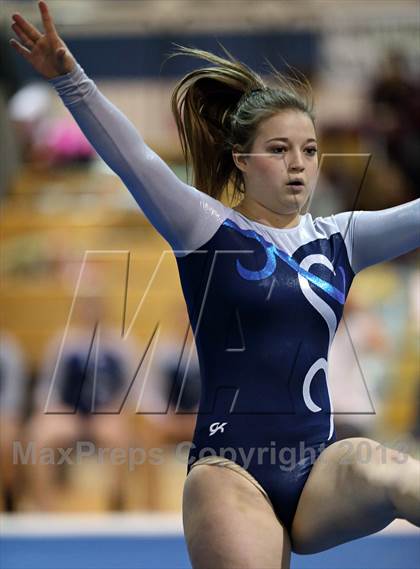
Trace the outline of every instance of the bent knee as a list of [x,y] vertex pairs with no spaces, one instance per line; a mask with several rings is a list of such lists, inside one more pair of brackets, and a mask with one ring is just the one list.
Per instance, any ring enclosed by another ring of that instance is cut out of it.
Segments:
[[348,469],[353,479],[360,483],[364,483],[369,487],[373,487],[379,489],[387,490],[395,485],[400,475],[402,465],[407,461],[408,455],[397,450],[388,447],[376,441],[366,438],[358,438],[353,440],[350,458],[347,463]]

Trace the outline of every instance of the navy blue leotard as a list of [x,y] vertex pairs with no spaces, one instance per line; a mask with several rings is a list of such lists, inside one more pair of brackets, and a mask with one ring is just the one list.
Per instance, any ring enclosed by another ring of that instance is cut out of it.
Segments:
[[300,494],[316,457],[335,440],[333,414],[327,380],[328,353],[354,276],[365,267],[402,255],[420,245],[419,219],[420,199],[378,212],[354,211],[313,219],[310,213],[301,216],[299,226],[287,229],[276,229],[251,220],[180,180],[146,143],[128,119],[103,95],[78,64],[71,73],[50,80],[87,137],[101,156],[121,178],[147,217],[174,250],[199,357],[202,384],[199,410],[187,471],[196,459],[209,455],[225,456],[247,469],[266,491],[280,520],[290,529]]

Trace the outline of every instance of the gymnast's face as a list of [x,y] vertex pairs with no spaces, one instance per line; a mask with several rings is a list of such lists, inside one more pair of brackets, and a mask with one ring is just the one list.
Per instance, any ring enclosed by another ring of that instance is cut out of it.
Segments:
[[[285,215],[299,214],[306,202],[315,185],[318,166],[316,135],[312,121],[306,113],[296,110],[288,109],[279,112],[259,124],[249,155],[235,155],[234,160],[243,173],[245,185],[245,200],[248,205],[257,204],[265,208],[274,214]],[[304,183],[300,186],[287,185],[296,178]]]

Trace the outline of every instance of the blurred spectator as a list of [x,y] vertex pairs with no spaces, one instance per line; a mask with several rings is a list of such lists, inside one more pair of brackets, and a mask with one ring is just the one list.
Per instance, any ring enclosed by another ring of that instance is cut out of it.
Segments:
[[388,52],[378,73],[374,78],[368,92],[368,96],[371,106],[371,114],[367,129],[378,139],[377,144],[384,144],[386,158],[402,171],[408,183],[404,186],[405,194],[401,196],[401,203],[419,197],[420,179],[420,163],[418,159],[420,152],[420,77],[410,76],[405,56],[403,52],[395,48]]
[[[151,448],[159,448],[166,453],[166,458],[173,453],[177,444],[190,442],[193,436],[200,397],[201,384],[199,362],[195,344],[189,323],[186,319],[186,306],[178,306],[175,311],[176,327],[178,334],[160,340],[154,356],[152,367],[152,381],[148,383],[148,388],[140,401],[141,433],[142,442],[148,455]],[[154,464],[149,464],[147,471],[148,502],[147,507],[152,510],[159,509],[160,505],[160,488],[159,471]],[[184,338],[181,334],[183,330],[187,331]],[[177,460],[181,458],[177,453]]]
[[97,155],[75,121],[70,117],[61,118],[51,117],[51,106],[54,90],[47,84],[35,81],[26,85],[14,94],[9,103],[9,113],[18,133],[23,154],[25,160],[45,167],[60,166],[82,162],[89,162]]
[[416,392],[414,398],[414,402],[415,412],[413,424],[411,430],[411,434],[416,440],[418,445],[420,442],[420,373],[417,376],[417,387]]
[[[195,345],[192,341],[188,341],[184,344],[180,341],[167,341],[159,342],[159,348],[155,354],[153,366],[153,376],[151,388],[153,390],[154,408],[157,412],[149,411],[151,407],[150,400],[151,396],[149,388],[149,402],[145,413],[153,432],[152,437],[162,439],[163,442],[179,442],[191,439],[195,422],[195,413],[198,407],[200,396],[200,374],[198,358]],[[189,362],[188,361],[192,347],[191,358]]]
[[414,387],[412,396],[413,410],[413,418],[410,433],[414,439],[415,444],[417,448],[417,453],[420,453],[420,366],[419,349],[420,321],[420,270],[416,269],[412,274],[408,282],[408,293],[409,297],[408,310],[408,335],[409,346],[408,355],[413,362],[413,379]]
[[[78,440],[93,442],[97,448],[128,448],[130,437],[127,413],[121,412],[127,392],[135,374],[137,361],[137,347],[122,338],[120,331],[107,324],[105,317],[105,306],[99,297],[85,297],[77,300],[75,322],[65,331],[63,344],[63,331],[54,337],[48,345],[35,395],[35,412],[27,427],[27,441],[34,441],[38,449],[71,446]],[[54,508],[54,498],[51,490],[54,479],[52,465],[38,463],[34,466],[33,492],[36,508],[47,510]],[[109,503],[110,509],[120,509],[122,498],[122,482],[126,463],[112,466],[115,470]]]
[[15,338],[9,333],[2,331],[0,335],[0,439],[1,489],[5,511],[13,511],[16,507],[17,490],[16,485],[17,478],[15,465],[13,463],[13,442],[19,438],[22,426],[27,385],[26,378],[26,367],[24,355]]
[[408,300],[407,307],[408,317],[407,326],[405,333],[403,355],[404,360],[401,366],[401,376],[404,383],[408,405],[406,412],[407,418],[406,433],[407,441],[412,437],[413,450],[420,459],[420,362],[419,354],[420,312],[420,269],[417,268],[408,275],[407,283],[408,287]]
[[370,436],[376,426],[376,414],[380,413],[381,400],[384,391],[383,387],[386,368],[385,358],[389,345],[389,340],[384,329],[384,324],[381,320],[371,309],[360,306],[350,294],[346,303],[343,317],[338,328],[332,344],[329,356],[328,377],[332,399],[337,440],[351,437]]

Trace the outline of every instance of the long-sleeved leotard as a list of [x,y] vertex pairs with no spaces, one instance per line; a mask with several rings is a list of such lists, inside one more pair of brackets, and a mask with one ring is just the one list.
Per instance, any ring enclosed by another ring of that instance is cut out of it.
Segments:
[[247,469],[267,492],[279,519],[290,529],[299,497],[314,461],[324,447],[335,441],[333,415],[327,381],[327,362],[329,350],[354,276],[364,268],[409,252],[420,245],[420,199],[395,207],[375,212],[355,211],[313,219],[310,213],[301,216],[299,226],[287,229],[273,228],[251,220],[178,179],[166,164],[147,145],[131,123],[97,88],[78,64],[71,73],[50,80],[86,136],[99,154],[123,181],[153,225],[174,250],[199,357],[202,382],[202,392],[188,470],[196,459],[207,454],[226,456]]

